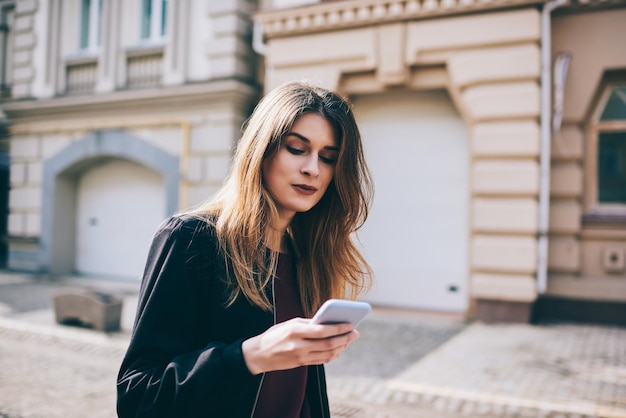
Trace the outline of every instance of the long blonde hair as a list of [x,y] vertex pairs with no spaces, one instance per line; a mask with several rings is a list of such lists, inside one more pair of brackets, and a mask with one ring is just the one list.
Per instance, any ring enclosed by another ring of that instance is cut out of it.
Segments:
[[252,303],[263,309],[272,310],[272,305],[265,291],[272,278],[278,255],[276,251],[268,251],[264,243],[266,231],[278,216],[276,204],[264,185],[262,171],[263,161],[278,150],[281,142],[298,117],[306,113],[315,113],[325,118],[333,127],[339,148],[334,177],[318,204],[306,212],[296,213],[288,229],[295,252],[298,256],[297,271],[302,305],[306,314],[310,315],[328,298],[356,297],[371,287],[371,269],[353,241],[353,235],[366,220],[373,193],[373,184],[364,158],[360,134],[349,102],[334,92],[300,82],[290,82],[271,91],[259,103],[245,125],[243,134],[237,145],[231,170],[223,186],[215,197],[194,211],[197,216],[213,215],[219,244],[228,261],[231,284],[231,304],[241,293]]

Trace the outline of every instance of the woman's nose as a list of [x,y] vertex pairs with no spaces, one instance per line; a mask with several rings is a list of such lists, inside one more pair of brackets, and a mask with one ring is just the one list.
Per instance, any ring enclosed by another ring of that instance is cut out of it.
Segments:
[[319,174],[319,161],[317,157],[318,156],[311,156],[311,158],[307,158],[307,159],[304,165],[302,166],[301,171],[304,174],[313,177],[317,177]]

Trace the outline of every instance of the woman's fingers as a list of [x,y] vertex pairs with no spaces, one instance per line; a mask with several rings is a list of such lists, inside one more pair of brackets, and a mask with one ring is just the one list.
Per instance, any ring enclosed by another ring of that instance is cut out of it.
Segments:
[[338,357],[341,352],[353,341],[359,337],[359,333],[353,329],[352,324],[339,324],[327,325],[311,324],[309,319],[295,318],[273,326],[262,334],[244,341],[242,348],[244,355],[244,359],[250,371],[255,374],[267,371],[288,369],[305,365],[326,363]]

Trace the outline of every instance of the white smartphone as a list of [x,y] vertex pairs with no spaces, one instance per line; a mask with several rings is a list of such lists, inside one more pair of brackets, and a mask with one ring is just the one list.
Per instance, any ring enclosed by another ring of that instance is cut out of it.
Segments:
[[311,320],[312,323],[319,324],[351,323],[355,329],[359,323],[360,323],[371,310],[370,304],[366,302],[337,299],[330,299],[325,302],[318,310]]

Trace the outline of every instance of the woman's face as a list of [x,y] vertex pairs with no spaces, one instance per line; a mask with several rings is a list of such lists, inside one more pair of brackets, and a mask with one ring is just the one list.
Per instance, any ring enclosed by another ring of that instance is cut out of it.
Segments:
[[267,157],[263,163],[263,174],[266,187],[277,205],[282,220],[290,221],[296,212],[306,212],[315,206],[323,196],[334,176],[336,162],[339,150],[331,124],[320,115],[313,113],[306,113],[297,118],[290,131],[283,139],[277,152]]

